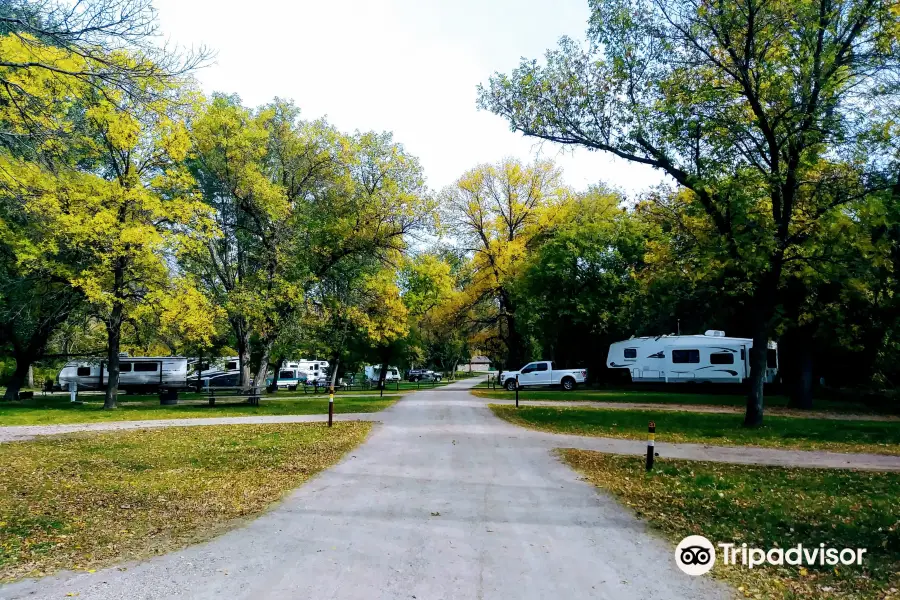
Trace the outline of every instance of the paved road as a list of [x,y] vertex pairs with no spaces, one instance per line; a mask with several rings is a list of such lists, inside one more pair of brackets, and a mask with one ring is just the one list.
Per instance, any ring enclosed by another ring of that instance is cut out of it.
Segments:
[[[419,392],[415,397],[415,402],[404,401],[402,411],[396,408],[374,413],[343,413],[334,415],[335,420],[358,420],[387,421],[393,428],[402,427],[405,420],[415,413],[439,407],[454,409],[447,417],[440,419],[440,430],[445,433],[468,432],[469,421],[460,422],[457,417],[464,414],[467,419],[478,419],[480,434],[506,440],[503,445],[514,447],[522,445],[545,449],[568,447],[618,454],[645,455],[646,445],[645,441],[546,433],[515,427],[494,417],[487,408],[488,403],[507,402],[477,398],[465,392],[472,382],[463,382],[439,391]],[[697,444],[658,442],[656,448],[662,457],[742,464],[886,471],[900,471],[900,456],[858,453],[845,453],[736,446],[732,447]],[[0,427],[0,443],[26,440],[42,435],[54,435],[84,431],[98,431],[210,425],[319,422],[327,419],[327,415],[271,415],[256,416],[168,419],[49,425],[15,426]]]
[[[383,422],[365,443],[343,461],[302,486],[274,510],[240,528],[207,543],[133,565],[123,572],[114,567],[91,574],[69,574],[0,588],[0,598],[62,598],[76,592],[79,599],[209,598],[372,599],[543,599],[602,598],[622,600],[729,598],[728,588],[707,578],[691,578],[675,568],[671,546],[652,534],[624,508],[583,481],[549,452],[552,437],[521,429],[493,417],[486,404],[448,390],[409,395],[378,416]],[[474,385],[474,380],[451,384],[458,389]]]

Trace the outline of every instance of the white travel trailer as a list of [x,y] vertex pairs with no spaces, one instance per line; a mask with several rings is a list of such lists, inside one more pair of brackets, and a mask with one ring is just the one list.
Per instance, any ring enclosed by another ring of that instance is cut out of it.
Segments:
[[329,366],[328,360],[313,360],[301,359],[297,361],[285,361],[281,368],[285,370],[295,370],[306,374],[309,381],[316,380],[325,375],[325,371]]
[[[607,361],[608,368],[628,369],[633,382],[685,382],[740,383],[750,376],[750,351],[753,339],[725,337],[725,331],[709,330],[702,335],[668,335],[640,337],[614,343],[610,345]],[[767,369],[765,379],[766,383],[773,383],[778,373],[777,343],[769,341],[767,352]]]
[[[364,372],[367,379],[371,382],[376,382],[380,379],[381,365],[365,366]],[[389,366],[386,371],[385,380],[387,382],[394,382],[400,380],[400,374],[398,368]]]
[[[120,378],[119,389],[125,392],[138,392],[153,393],[162,388],[174,389],[187,387],[188,371],[188,359],[183,357],[135,357],[121,356],[120,361]],[[77,384],[77,390],[92,390],[103,389],[108,381],[107,360],[75,361],[67,363],[61,370],[57,378],[62,390],[69,390],[72,383]]]

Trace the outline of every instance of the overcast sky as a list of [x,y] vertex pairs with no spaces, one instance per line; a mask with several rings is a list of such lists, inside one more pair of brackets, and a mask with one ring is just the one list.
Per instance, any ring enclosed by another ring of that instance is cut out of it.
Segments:
[[237,92],[248,106],[256,106],[277,97],[293,99],[307,119],[325,116],[341,130],[387,130],[422,162],[430,186],[436,190],[451,183],[466,170],[482,162],[495,162],[508,155],[531,161],[537,153],[562,165],[568,184],[580,189],[602,180],[634,194],[659,181],[661,176],[651,169],[583,149],[563,151],[557,144],[541,144],[510,131],[504,119],[476,109],[476,84],[485,82],[494,71],[510,72],[522,57],[539,58],[565,34],[583,40],[588,18],[587,0],[254,0],[155,0],[164,36],[180,46],[207,45],[218,53],[214,64],[196,73],[205,91]]

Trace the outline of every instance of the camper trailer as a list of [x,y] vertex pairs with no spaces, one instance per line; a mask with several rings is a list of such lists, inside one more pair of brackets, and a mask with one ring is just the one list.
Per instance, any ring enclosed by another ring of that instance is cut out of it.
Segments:
[[[121,356],[120,361],[119,389],[127,393],[143,392],[153,393],[163,388],[187,388],[188,370],[188,359],[183,357],[135,357]],[[75,361],[67,363],[59,373],[58,380],[62,390],[69,390],[71,385],[76,384],[78,390],[97,390],[105,388],[108,381],[108,371],[105,360],[91,361]]]
[[[609,368],[629,370],[633,382],[666,382],[741,383],[750,376],[750,351],[753,339],[726,337],[724,331],[708,330],[702,335],[664,335],[633,338],[611,344],[606,363]],[[767,352],[767,368],[765,378],[766,383],[774,382],[778,372],[777,344],[769,341]]]
[[[375,383],[379,381],[381,369],[381,365],[373,365],[365,367],[364,371],[366,378],[371,382]],[[386,371],[385,378],[385,382],[394,382],[400,380],[400,374],[398,368],[389,366]]]
[[299,373],[306,373],[306,378],[310,381],[318,380],[325,375],[325,371],[329,366],[328,360],[313,360],[301,359],[296,361],[285,361],[281,368],[284,370],[295,370]]
[[[278,376],[277,385],[278,389],[286,389],[290,391],[296,391],[298,387],[305,385],[309,378],[306,371],[295,367],[284,367],[278,371]],[[271,386],[274,378],[269,376],[266,381],[267,387]]]
[[189,377],[188,386],[194,389],[197,385],[197,379],[199,375],[201,387],[206,389],[225,388],[234,388],[240,385],[240,374],[241,376],[239,357],[234,356],[205,359],[201,362],[197,359],[189,359],[188,363]]

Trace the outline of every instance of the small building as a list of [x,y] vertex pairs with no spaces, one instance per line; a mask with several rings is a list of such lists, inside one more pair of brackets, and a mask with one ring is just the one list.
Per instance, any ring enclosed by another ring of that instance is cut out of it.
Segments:
[[482,355],[472,357],[468,363],[459,365],[458,369],[459,371],[474,372],[481,372],[485,373],[493,370],[492,368],[490,359]]

